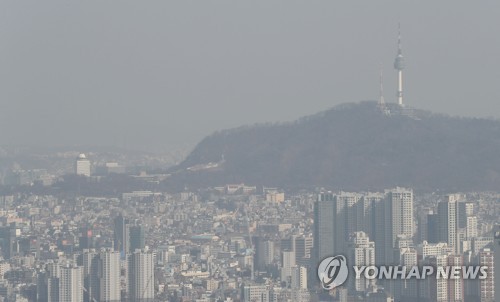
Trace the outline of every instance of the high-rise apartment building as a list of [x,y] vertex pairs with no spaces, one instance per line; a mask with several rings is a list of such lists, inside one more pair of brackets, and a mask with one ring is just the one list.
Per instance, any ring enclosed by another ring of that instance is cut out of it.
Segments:
[[392,264],[394,256],[393,250],[397,236],[402,235],[412,239],[414,232],[413,205],[413,193],[411,189],[397,188],[390,190],[386,190],[385,194],[370,193],[364,194],[342,192],[337,195],[330,193],[321,193],[315,205],[314,248],[315,261],[317,262],[328,256],[347,254],[349,238],[354,232],[363,231],[375,242],[376,265]]
[[485,248],[479,253],[478,257],[479,261],[478,262],[480,266],[484,266],[488,268],[488,277],[482,280],[479,280],[479,292],[480,302],[492,302],[500,300],[494,298],[500,294],[496,292],[495,283],[496,282],[495,277],[495,272],[497,268],[495,264],[494,252],[489,249],[490,248]]
[[[354,232],[351,236],[349,244],[349,251],[347,255],[347,261],[349,265],[358,266],[370,266],[375,265],[375,243],[371,241],[365,232]],[[358,279],[351,278],[351,282],[349,282],[350,288],[351,293],[361,292],[362,293],[375,283],[374,280],[368,280],[362,277]]]
[[[376,245],[386,244],[383,247],[388,248],[392,251],[395,245],[398,235],[403,235],[411,239],[414,234],[413,203],[413,191],[408,189],[398,187],[394,189],[386,191],[386,200],[384,205],[385,223],[385,243],[375,241]],[[393,252],[384,251],[386,264],[390,264],[394,263]]]
[[460,224],[460,217],[462,216],[465,220],[462,224],[466,229],[467,223],[466,214],[460,215],[460,208],[462,208],[465,214],[466,205],[463,194],[449,194],[444,197],[444,200],[438,203],[438,228],[437,232],[439,241],[448,243],[448,246],[453,249],[454,253],[459,254],[461,253],[461,239],[463,239],[467,236],[460,236]]
[[45,268],[45,271],[38,273],[38,291],[37,300],[39,301],[56,302],[83,302],[83,295],[84,291],[83,284],[83,268],[80,266],[76,266],[70,263],[63,264],[57,263],[48,263]]
[[101,250],[98,255],[98,265],[96,274],[99,281],[99,302],[117,302],[121,301],[120,282],[120,253],[116,251],[108,250]]
[[150,302],[154,301],[154,262],[152,253],[141,250],[137,250],[128,255],[128,301],[133,302]]
[[93,250],[84,250],[78,260],[83,269],[84,302],[117,302],[121,301],[120,280],[120,252],[107,249],[103,249],[100,251]]

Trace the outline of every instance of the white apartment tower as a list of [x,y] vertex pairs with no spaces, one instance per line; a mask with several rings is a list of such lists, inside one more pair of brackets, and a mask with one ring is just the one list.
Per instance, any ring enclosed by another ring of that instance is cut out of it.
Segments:
[[[359,231],[361,232],[354,232],[351,237],[349,245],[349,251],[347,259],[349,265],[358,266],[370,266],[375,265],[375,243],[371,241],[365,232]],[[374,285],[374,280],[371,281],[364,278],[356,279],[357,280],[352,279],[350,283],[351,287],[351,291],[356,292],[363,292],[369,288],[369,287]]]
[[99,253],[98,271],[96,272],[98,276],[99,280],[99,301],[106,302],[117,302],[121,301],[120,284],[120,252],[108,250],[104,250]]
[[[399,187],[386,191],[386,199],[384,204],[385,228],[385,235],[383,236],[385,241],[385,264],[392,264],[394,261],[393,249],[395,245],[397,237],[401,235],[408,238],[412,238],[414,234],[413,203],[413,190]],[[380,245],[378,239],[375,244]],[[377,219],[381,219],[378,216]]]
[[83,279],[82,281],[83,272],[82,267],[78,267],[69,265],[60,267],[59,288],[59,298],[58,302],[83,302]]
[[485,248],[478,254],[479,260],[479,265],[488,267],[489,273],[486,279],[480,280],[479,290],[480,300],[482,302],[489,302],[496,301],[500,300],[498,297],[499,293],[495,292],[495,279],[494,272],[497,270],[495,266],[494,252],[487,248]]
[[75,174],[78,175],[82,175],[88,177],[92,174],[90,172],[90,168],[91,166],[90,161],[86,156],[85,154],[81,153],[77,158],[75,164]]
[[464,196],[460,194],[450,194],[445,196],[444,200],[438,203],[438,238],[440,242],[446,242],[451,249],[452,247],[454,254],[459,254],[460,252],[459,228],[459,209],[460,205],[464,200]]

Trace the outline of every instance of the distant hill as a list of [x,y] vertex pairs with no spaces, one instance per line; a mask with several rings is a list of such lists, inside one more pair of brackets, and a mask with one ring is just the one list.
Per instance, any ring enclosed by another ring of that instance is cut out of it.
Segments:
[[500,122],[495,120],[452,117],[415,110],[412,116],[398,114],[387,115],[378,110],[375,102],[363,102],[355,104],[344,104],[329,110],[288,123],[248,126],[217,132],[203,139],[181,164],[171,169],[172,176],[168,181],[170,186],[185,187],[194,187],[244,182],[246,184],[276,186],[291,188],[324,187],[333,189],[354,190],[382,189],[398,185],[424,190],[500,190]]

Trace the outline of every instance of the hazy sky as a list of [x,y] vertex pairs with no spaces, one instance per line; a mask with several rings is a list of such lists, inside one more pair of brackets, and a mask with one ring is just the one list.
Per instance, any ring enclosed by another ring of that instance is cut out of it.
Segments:
[[330,108],[336,104],[378,98],[380,62],[384,68],[386,101],[395,102],[396,76],[392,66],[396,51],[397,23],[402,22],[403,47],[407,65],[405,72],[405,103],[419,108],[456,115],[500,117],[500,1],[176,1],[0,1],[0,145],[114,145],[127,148],[160,150],[178,146],[191,146],[215,130],[258,122],[290,120]]

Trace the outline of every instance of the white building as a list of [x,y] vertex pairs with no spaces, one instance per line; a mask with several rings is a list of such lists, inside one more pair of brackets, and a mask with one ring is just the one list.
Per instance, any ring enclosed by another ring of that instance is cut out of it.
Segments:
[[106,301],[115,302],[121,301],[120,284],[120,252],[108,250],[104,250],[99,253],[99,265],[100,269],[98,273],[100,289],[99,296],[101,301]]
[[86,154],[81,153],[77,158],[75,164],[75,174],[78,175],[82,175],[88,177],[91,175],[90,171],[91,165],[90,160],[84,155]]
[[282,254],[282,258],[281,277],[281,281],[285,281],[288,285],[290,283],[292,274],[292,267],[296,266],[295,256],[295,252],[291,251],[283,251]]
[[[375,265],[375,243],[371,241],[365,232],[355,232],[351,237],[349,247],[348,259],[347,260],[350,265],[357,266],[370,266]],[[354,282],[349,282],[351,291],[358,292],[363,292],[371,286],[369,285],[374,285],[370,281],[363,278],[358,278],[360,279],[350,280]]]
[[71,266],[69,265],[67,266],[60,267],[59,290],[59,298],[58,302],[83,302],[83,279],[82,281],[83,272],[82,267]]
[[394,255],[392,251],[395,246],[397,237],[401,235],[411,238],[414,234],[413,203],[413,190],[399,187],[386,191],[386,199],[383,206],[381,215],[377,215],[377,219],[381,219],[383,215],[384,227],[384,234],[380,240],[375,240],[375,242],[379,251],[385,254],[385,259],[384,264],[389,264],[394,262]]
[[417,246],[418,254],[422,256],[424,259],[430,256],[434,256],[439,255],[446,254],[451,251],[447,243],[443,242],[435,243],[428,243],[427,241],[423,241],[423,243],[422,243]]
[[500,293],[496,293],[495,288],[495,279],[494,272],[496,271],[495,266],[494,252],[487,248],[485,248],[480,252],[478,256],[479,260],[479,265],[488,267],[488,275],[486,279],[479,280],[479,296],[481,302],[486,302],[499,301],[499,298],[496,296]]
[[478,237],[478,228],[477,217],[475,216],[471,216],[466,218],[467,223],[466,224],[466,235],[467,239]]

